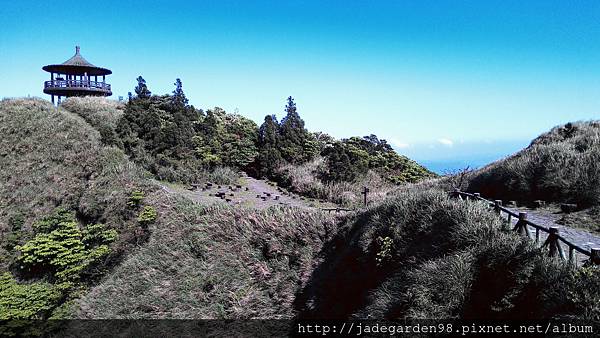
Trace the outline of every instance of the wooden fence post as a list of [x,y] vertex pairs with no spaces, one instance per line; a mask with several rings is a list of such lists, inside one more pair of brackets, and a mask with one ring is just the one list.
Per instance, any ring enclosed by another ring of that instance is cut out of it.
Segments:
[[525,212],[519,212],[519,219],[514,228],[513,227],[513,231],[517,231],[521,236],[525,236],[529,238],[530,238],[530,236],[527,225],[527,213]]
[[500,200],[495,200],[494,203],[494,209],[496,213],[500,216],[501,214],[501,209],[502,201]]
[[507,215],[507,222],[503,224],[503,230],[510,230],[510,228],[512,224],[512,215],[513,214],[509,213]]
[[454,188],[454,189],[451,195],[454,198],[459,198],[460,196],[460,190],[458,188]]
[[366,208],[367,204],[367,195],[370,190],[365,186],[362,193],[364,196],[364,205]]
[[562,260],[565,260],[565,256],[561,246],[560,245],[558,237],[559,229],[558,227],[550,227],[548,236],[545,242],[542,246],[543,247],[549,246],[549,256],[552,257],[556,256],[558,254]]
[[575,267],[577,266],[575,258],[575,250],[573,246],[569,246],[569,264],[574,266]]
[[590,261],[592,264],[600,264],[600,248],[591,248],[591,252]]

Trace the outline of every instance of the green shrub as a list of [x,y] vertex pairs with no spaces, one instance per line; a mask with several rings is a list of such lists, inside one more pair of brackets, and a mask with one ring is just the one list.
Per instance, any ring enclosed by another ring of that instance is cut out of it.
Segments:
[[54,215],[38,223],[37,230],[43,229],[50,232],[38,232],[35,237],[21,246],[15,247],[21,253],[17,260],[24,274],[38,276],[47,274],[59,281],[74,281],[79,279],[80,275],[96,261],[100,258],[108,254],[110,250],[108,244],[116,239],[117,233],[113,230],[106,230],[103,224],[88,225],[82,232],[75,220],[64,210],[60,210]]
[[49,283],[41,282],[36,282],[29,284],[18,284],[10,273],[7,272],[0,275],[0,320],[25,319],[41,319],[54,308],[62,297],[62,288]]
[[11,216],[8,221],[9,232],[2,246],[8,251],[12,251],[15,246],[19,245],[23,237],[23,233],[24,217],[22,213],[18,213]]
[[43,218],[39,221],[33,223],[33,229],[38,233],[48,233],[57,228],[61,223],[70,222],[74,222],[74,213],[66,209],[62,208],[56,208],[52,214],[48,216]]
[[144,192],[139,190],[134,190],[131,194],[127,203],[127,205],[133,208],[138,208],[141,204],[144,198]]
[[239,175],[236,171],[229,167],[218,166],[209,172],[207,176],[207,180],[213,183],[221,185],[227,185],[236,183],[239,177]]
[[391,259],[392,255],[393,245],[393,240],[389,237],[385,236],[387,237],[378,237],[377,239],[377,243],[380,249],[379,250],[376,255],[376,261],[378,266],[381,266],[390,259]]
[[138,217],[138,222],[142,227],[147,228],[149,224],[153,224],[156,220],[158,215],[156,210],[154,207],[150,206],[145,206],[143,210],[140,213]]

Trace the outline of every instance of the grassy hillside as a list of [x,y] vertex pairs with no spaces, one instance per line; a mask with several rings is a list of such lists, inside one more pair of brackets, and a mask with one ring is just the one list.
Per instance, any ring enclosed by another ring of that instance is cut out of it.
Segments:
[[595,121],[571,123],[557,127],[533,140],[529,147],[512,156],[489,165],[484,168],[473,173],[468,179],[467,190],[480,192],[484,195],[495,198],[520,201],[525,203],[536,200],[565,203],[577,203],[581,209],[600,204],[600,121]]
[[[127,161],[122,150],[102,145],[100,133],[79,116],[53,106],[48,102],[37,99],[12,99],[0,101],[0,169],[0,255],[0,273],[11,272],[2,276],[8,285],[15,279],[28,285],[63,285],[56,302],[42,306],[44,310],[34,316],[48,315],[56,305],[69,298],[68,294],[79,286],[101,274],[103,269],[116,263],[122,255],[145,238],[147,233],[140,225],[137,218],[139,210],[129,204],[134,191],[150,193],[153,189],[143,177],[143,173],[133,164]],[[109,251],[90,251],[98,245],[90,242],[84,246],[82,240],[109,233],[112,241]],[[69,276],[69,281],[61,279],[65,272],[60,259],[69,260],[68,267],[82,270]],[[18,303],[18,288],[13,287],[2,289],[4,299],[15,296]],[[3,318],[16,314],[8,303],[0,311]],[[66,242],[68,236],[77,239],[78,247]],[[45,246],[50,246],[50,256],[43,253]],[[24,248],[19,250],[19,245],[31,249],[26,255]],[[102,264],[96,264],[97,258],[101,256]],[[52,257],[60,251],[62,256]]]
[[[599,320],[598,266],[576,270],[547,257],[532,244],[510,232],[500,231],[500,220],[483,205],[452,200],[436,186],[451,185],[456,177],[393,188],[391,183],[365,165],[366,174],[362,180],[333,183],[314,179],[322,163],[317,159],[304,165],[282,167],[295,190],[352,205],[364,184],[372,189],[371,207],[340,217],[313,210],[278,207],[263,210],[234,206],[204,206],[159,187],[104,136],[99,129],[114,131],[121,105],[85,99],[68,100],[60,110],[37,98],[0,101],[0,179],[5,183],[0,186],[0,320],[14,318],[432,318],[530,318],[569,317]],[[531,182],[529,168],[537,168],[539,154],[562,156],[597,156],[597,140],[588,141],[598,127],[591,123],[558,128],[534,141],[523,153],[472,174],[466,184],[498,180],[491,172],[511,162],[511,182],[520,179],[530,183],[551,182],[561,170],[548,170]],[[578,178],[595,177],[594,166],[571,160]],[[227,179],[232,172],[218,168],[205,174]],[[557,199],[579,196],[578,190],[568,190]],[[556,180],[558,187],[579,187],[573,183]],[[508,194],[521,185],[506,185]],[[343,156],[348,149],[340,148],[337,156]],[[565,151],[550,152],[557,147]]]
[[600,297],[596,292],[600,279],[598,268],[574,270],[559,262],[546,257],[528,241],[511,232],[500,232],[500,220],[482,204],[450,200],[443,191],[433,190],[401,192],[364,212],[348,219],[322,253],[323,260],[313,273],[306,288],[296,297],[295,307],[301,318],[484,318],[488,319],[574,317],[599,320],[600,310],[597,305]]
[[77,317],[89,318],[292,318],[294,295],[301,287],[311,271],[314,257],[333,233],[333,219],[327,214],[291,208],[273,208],[262,211],[227,206],[215,207],[203,207],[184,199],[168,198],[156,194],[152,198],[153,203],[159,206],[161,217],[153,227],[149,243],[135,252],[105,280],[79,301],[80,309]]

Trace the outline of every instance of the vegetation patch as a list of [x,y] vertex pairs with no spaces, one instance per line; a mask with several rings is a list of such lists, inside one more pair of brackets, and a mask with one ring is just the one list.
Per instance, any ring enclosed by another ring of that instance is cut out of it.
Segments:
[[150,226],[152,233],[148,243],[134,252],[109,276],[88,294],[78,301],[79,318],[292,318],[294,314],[292,305],[295,293],[300,289],[310,273],[314,258],[324,242],[334,234],[334,218],[326,213],[289,208],[274,207],[264,210],[223,206],[204,207],[184,198],[167,198],[158,194],[147,197],[153,205],[163,205],[160,218]]
[[597,321],[599,296],[594,293],[600,280],[597,267],[576,271],[560,261],[550,258],[531,243],[512,232],[502,232],[499,218],[488,210],[484,204],[451,200],[443,191],[434,190],[401,192],[362,213],[348,219],[321,254],[322,261],[314,271],[307,285],[296,297],[295,307],[301,318],[374,318],[394,319],[411,318],[466,318],[511,319],[558,318],[575,317]]
[[556,127],[532,141],[531,145],[522,151],[506,159],[493,163],[478,171],[471,173],[468,182],[468,190],[480,192],[484,196],[506,200],[513,200],[529,203],[538,200],[561,203],[575,203],[581,209],[600,204],[600,122],[596,121],[569,123],[565,125]]

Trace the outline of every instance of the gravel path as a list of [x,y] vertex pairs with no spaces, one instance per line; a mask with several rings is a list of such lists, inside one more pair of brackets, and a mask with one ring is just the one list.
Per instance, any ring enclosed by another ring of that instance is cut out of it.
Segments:
[[[597,235],[584,230],[576,229],[558,224],[556,221],[562,216],[559,214],[548,210],[528,209],[521,209],[521,210],[510,208],[510,210],[516,213],[520,211],[527,212],[527,219],[533,223],[547,228],[552,227],[558,227],[560,236],[566,239],[570,242],[578,246],[587,250],[600,247],[600,236]],[[587,260],[587,256],[576,252],[576,256],[578,263]],[[540,240],[539,245],[542,245],[546,239],[547,235],[544,231],[540,231]],[[535,240],[536,234],[536,229],[528,225],[529,232],[533,240]],[[568,247],[561,242],[565,254],[568,259]],[[513,217],[512,220],[513,225],[517,223],[517,218]]]
[[323,208],[333,208],[336,206],[331,203],[303,197],[289,192],[278,187],[273,183],[246,176],[242,176],[238,183],[229,185],[218,185],[214,184],[212,187],[202,186],[192,190],[186,189],[186,187],[162,182],[156,182],[166,191],[173,194],[179,194],[202,204],[208,204],[221,203],[251,207],[259,209],[263,209],[277,205],[285,205],[308,209]]

